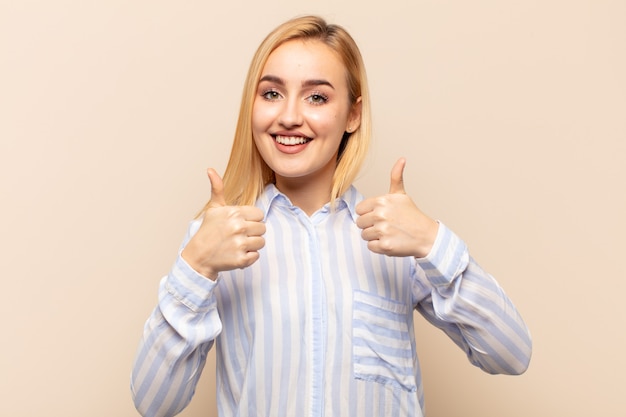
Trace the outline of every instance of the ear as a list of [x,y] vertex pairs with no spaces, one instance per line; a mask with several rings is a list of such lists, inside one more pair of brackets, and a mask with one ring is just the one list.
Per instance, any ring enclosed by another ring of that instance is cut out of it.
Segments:
[[358,97],[355,102],[352,106],[349,114],[346,126],[346,132],[351,133],[358,129],[361,123],[362,105],[362,98]]

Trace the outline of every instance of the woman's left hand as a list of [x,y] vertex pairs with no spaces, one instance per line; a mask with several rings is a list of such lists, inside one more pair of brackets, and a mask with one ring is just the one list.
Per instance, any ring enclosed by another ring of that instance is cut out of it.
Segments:
[[359,216],[356,222],[357,226],[362,230],[362,237],[367,243],[369,249],[374,252],[390,256],[412,256],[419,258],[427,256],[431,250],[438,232],[438,223],[423,213],[405,192],[403,180],[403,172],[407,161],[401,157],[395,164],[391,172],[391,180],[389,193],[382,196],[366,199],[357,205],[356,212]]

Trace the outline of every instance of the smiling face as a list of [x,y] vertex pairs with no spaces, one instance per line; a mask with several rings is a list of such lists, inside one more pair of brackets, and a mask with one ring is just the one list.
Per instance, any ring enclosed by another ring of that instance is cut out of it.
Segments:
[[255,144],[264,161],[274,171],[278,188],[284,185],[303,187],[313,183],[330,187],[337,160],[339,146],[345,132],[355,131],[360,121],[360,106],[358,102],[354,105],[350,102],[345,67],[335,52],[322,42],[315,40],[293,40],[283,44],[271,53],[262,71],[252,113],[252,128]]

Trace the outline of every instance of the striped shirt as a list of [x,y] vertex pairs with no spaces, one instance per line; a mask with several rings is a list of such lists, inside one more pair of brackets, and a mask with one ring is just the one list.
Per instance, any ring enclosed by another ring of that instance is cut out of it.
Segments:
[[[145,416],[173,416],[185,407],[192,397],[209,350],[215,345],[217,361],[217,396],[219,416],[332,416],[423,416],[424,397],[415,341],[413,314],[415,308],[430,322],[444,331],[466,353],[471,363],[490,373],[522,374],[528,366],[531,352],[531,336],[516,309],[493,278],[482,270],[469,255],[465,243],[441,223],[432,251],[426,258],[390,257],[370,252],[356,224],[355,205],[364,198],[351,187],[331,210],[328,205],[309,217],[292,203],[271,184],[256,203],[265,212],[266,243],[257,262],[246,268],[221,273],[214,282],[193,271],[179,255],[170,273],[161,280],[158,304],[146,324],[132,373],[131,389],[137,409]],[[201,220],[192,222],[181,249],[199,228]]]

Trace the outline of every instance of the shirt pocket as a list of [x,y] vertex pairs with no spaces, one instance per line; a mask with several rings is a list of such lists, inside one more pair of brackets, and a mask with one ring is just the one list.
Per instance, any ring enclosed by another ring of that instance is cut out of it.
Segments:
[[412,346],[407,315],[413,313],[409,307],[396,301],[373,294],[361,291],[353,291],[353,357],[354,377],[358,379],[380,383],[412,392],[416,391],[414,350]]

